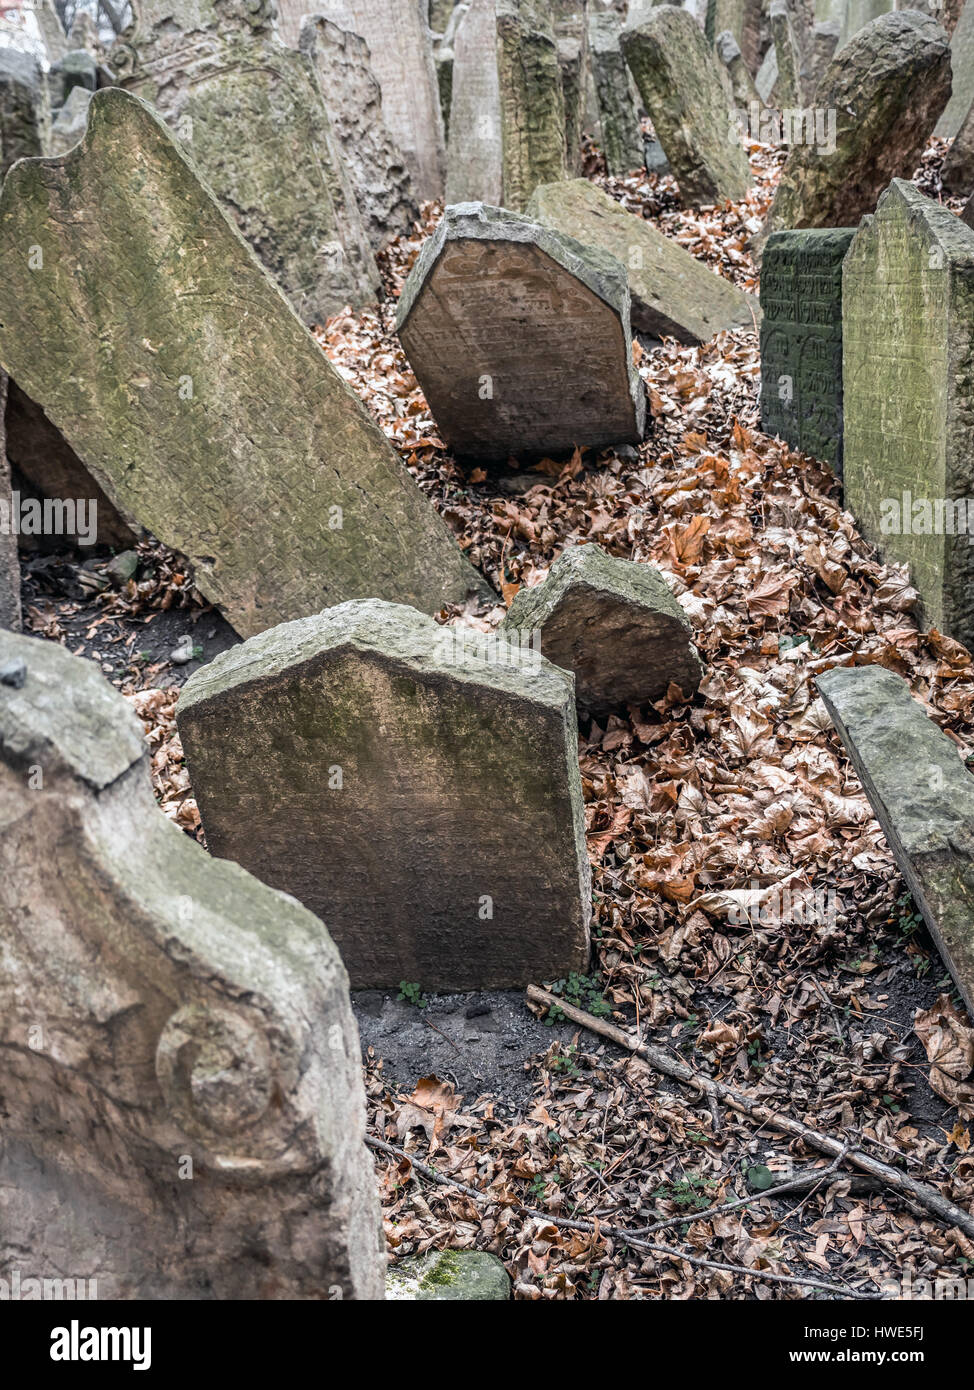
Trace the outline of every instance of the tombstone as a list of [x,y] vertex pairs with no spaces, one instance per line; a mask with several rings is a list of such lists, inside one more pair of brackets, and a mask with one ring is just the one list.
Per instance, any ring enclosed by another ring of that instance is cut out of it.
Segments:
[[643,165],[643,139],[631,77],[620,47],[621,21],[613,12],[596,12],[590,16],[588,26],[589,50],[598,108],[601,145],[609,175],[622,176]]
[[842,261],[856,232],[855,228],[782,231],[774,233],[767,242],[761,269],[761,428],[765,433],[781,437],[792,447],[831,464],[838,477],[842,477],[843,410],[842,401]]
[[839,42],[839,50],[845,47],[852,39],[877,18],[892,11],[897,0],[847,0],[844,10]]
[[148,101],[187,147],[214,194],[306,320],[322,322],[348,304],[359,305],[373,300],[380,283],[372,251],[309,58],[280,44],[275,30],[273,0],[263,0],[253,12],[231,11],[219,0],[135,0],[137,21],[111,53],[119,85]]
[[10,48],[0,48],[0,182],[12,165],[20,158],[39,156],[42,152],[43,106],[41,87],[42,78],[39,64],[33,56]]
[[974,105],[974,4],[965,3],[950,42],[953,83],[950,98],[936,126],[935,134],[946,139],[956,137]]
[[749,165],[740,140],[734,140],[731,111],[732,97],[729,79],[698,25],[687,11],[662,4],[649,11],[637,11],[638,25],[630,19],[620,38],[623,51],[686,203],[694,205],[744,197],[749,183]]
[[529,207],[527,215],[558,233],[616,257],[627,269],[631,299],[631,322],[634,330],[657,338],[674,337],[685,344],[703,343],[725,329],[753,329],[755,319],[748,296],[730,281],[717,274],[638,215],[631,213],[591,181],[580,179],[538,188]]
[[478,203],[448,207],[434,235],[425,243],[400,297],[396,329],[445,442],[460,456],[485,460],[639,443],[645,422],[645,396],[632,360],[629,291],[624,267],[612,256],[569,240],[524,216]]
[[79,87],[91,94],[98,88],[98,65],[92,54],[85,50],[73,49],[67,53],[56,63],[52,65],[47,75],[47,83],[49,104],[52,111],[57,112],[66,104],[72,90]]
[[969,532],[974,526],[974,473],[970,443],[970,378],[965,367],[974,348],[974,233],[962,220],[903,180],[893,180],[872,218],[865,219],[850,247],[843,266],[843,340],[845,500],[867,538],[891,561],[909,565],[912,582],[922,598],[924,621],[974,647],[974,555]]
[[837,49],[839,34],[839,24],[834,21],[823,21],[814,23],[801,54],[800,73],[802,100],[805,105],[813,104],[817,88]]
[[746,67],[751,74],[757,71],[759,60],[762,13],[762,0],[707,0],[704,12],[704,32],[711,45],[715,45],[718,37],[724,31],[730,32],[741,50]]
[[[425,0],[333,0],[315,0],[313,11],[360,35],[369,47],[373,71],[381,87],[383,116],[389,131],[406,158],[417,196],[422,199],[441,198],[444,191],[445,143]],[[282,0],[281,12],[288,15],[305,6],[309,0]]]
[[942,164],[941,175],[943,186],[949,192],[967,196],[974,188],[974,103],[955,136]]
[[33,11],[43,43],[48,62],[53,65],[68,52],[69,44],[61,21],[52,0],[35,0]]
[[95,23],[92,17],[87,11],[79,9],[75,14],[68,36],[68,48],[76,51],[85,50],[97,58],[101,58],[103,47]]
[[586,86],[589,58],[587,0],[553,0],[552,11],[565,110],[565,145],[566,171],[572,174],[580,174],[582,170],[582,140]]
[[446,190],[447,204],[482,200],[490,204],[500,204],[503,198],[503,141],[501,125],[500,90],[496,50],[497,46],[495,0],[471,0],[468,10],[459,22],[454,41],[454,61]]
[[755,85],[760,99],[764,105],[771,105],[774,97],[778,79],[777,55],[773,43],[766,52],[755,77]]
[[0,682],[0,929],[5,965],[0,975],[0,1042],[4,1053],[0,1258],[3,1267],[74,1274],[101,1299],[381,1299],[385,1260],[376,1183],[365,1141],[365,1106],[358,1036],[342,961],[325,925],[299,904],[265,886],[235,865],[213,860],[158,810],[152,793],[149,750],[132,708],[91,665],[52,643],[0,632],[0,665],[19,669],[19,681]]
[[974,1013],[974,923],[969,906],[974,895],[974,782],[956,747],[912,696],[909,685],[899,676],[877,665],[833,669],[817,676],[818,689],[886,837],[888,845],[968,1010]]
[[0,362],[50,419],[122,513],[183,554],[194,568],[197,585],[243,637],[342,599],[376,593],[433,611],[483,585],[364,408],[338,375],[204,186],[181,148],[150,109],[130,93],[108,88],[93,96],[86,139],[59,161],[23,161],[4,181],[0,205]]
[[757,246],[773,230],[797,227],[852,226],[873,209],[882,190],[894,176],[910,177],[951,90],[950,51],[946,34],[934,20],[910,10],[883,15],[856,36],[830,63],[814,97],[817,113],[835,113],[834,142],[827,130],[816,127],[813,137],[793,144]]
[[715,42],[715,51],[727,70],[735,106],[738,110],[750,114],[752,103],[757,103],[759,109],[762,104],[754,79],[744,60],[738,43],[731,31],[726,30],[719,34]]
[[12,496],[10,468],[6,450],[5,413],[8,379],[0,370],[0,629],[21,629],[20,575],[17,540],[11,521]]
[[316,70],[328,113],[372,248],[379,251],[392,237],[409,233],[420,214],[404,155],[397,147],[383,120],[380,88],[371,68],[366,41],[319,16],[307,17],[301,29],[299,45]]
[[802,94],[800,74],[800,53],[787,0],[770,0],[769,17],[775,49],[778,72],[777,83],[777,102],[783,108],[795,109],[802,105]]
[[84,86],[75,86],[71,90],[66,101],[57,114],[52,124],[46,153],[53,156],[63,155],[83,138],[87,124],[88,109],[93,93]]
[[540,633],[541,653],[557,666],[574,673],[577,706],[583,713],[601,715],[626,704],[640,705],[664,697],[672,684],[679,687],[687,698],[695,692],[704,671],[692,638],[691,625],[657,569],[608,555],[599,545],[585,544],[566,548],[541,584],[518,590],[502,629],[527,641],[532,633]]
[[445,34],[447,30],[458,0],[429,0],[428,7],[428,24],[431,31],[435,34]]
[[449,141],[449,121],[453,90],[453,74],[455,58],[454,46],[456,31],[469,6],[466,2],[458,5],[452,10],[447,29],[441,40],[434,47],[434,60],[440,108],[443,122],[445,140]]
[[497,54],[503,158],[503,202],[510,209],[522,212],[537,185],[564,178],[567,172],[566,151],[566,119],[563,87],[549,0],[495,0],[497,27]]
[[259,872],[264,881],[293,895],[329,923],[354,987],[395,987],[405,980],[427,989],[453,991],[515,987],[588,969],[590,889],[571,677],[546,662],[537,651],[468,630],[444,628],[412,609],[378,602],[348,603],[252,639],[197,671],[180,694],[177,719],[210,851]]

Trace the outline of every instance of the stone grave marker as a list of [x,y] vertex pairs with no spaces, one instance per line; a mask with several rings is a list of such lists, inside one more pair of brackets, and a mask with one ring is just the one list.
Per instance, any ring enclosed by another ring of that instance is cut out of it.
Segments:
[[0,996],[4,1112],[0,1183],[4,1196],[0,1256],[2,1267],[72,1274],[101,1299],[381,1299],[385,1257],[376,1182],[367,1148],[360,1048],[345,968],[325,925],[297,903],[265,886],[236,865],[212,859],[157,809],[151,785],[149,749],[131,707],[91,665],[55,644],[0,631],[0,665],[19,674],[0,683],[0,933],[5,947]]
[[349,597],[379,595],[433,611],[483,585],[388,443],[215,202],[169,131],[145,104],[127,92],[108,88],[92,98],[86,139],[59,161],[24,161],[5,179],[0,204],[0,363],[49,418],[121,512],[188,557],[200,588],[243,637]]
[[713,46],[722,32],[730,32],[741,49],[748,71],[753,74],[759,66],[763,0],[708,0],[705,7],[703,29],[708,40]]
[[952,143],[944,159],[941,172],[944,189],[952,193],[967,195],[974,191],[974,103],[953,139]]
[[17,540],[11,521],[12,490],[10,468],[6,450],[5,413],[8,379],[0,370],[0,629],[19,630],[21,623],[20,576]]
[[0,182],[12,165],[20,158],[39,156],[42,152],[43,110],[41,67],[32,55],[10,48],[0,48]]
[[892,11],[895,5],[895,0],[847,0],[842,17],[842,25],[839,42],[839,50],[843,48],[858,34],[875,19]]
[[35,0],[33,10],[49,64],[55,63],[68,52],[69,44],[61,20],[55,8],[52,0]]
[[766,105],[771,105],[776,93],[778,74],[777,56],[773,43],[767,50],[755,76],[755,84],[760,100]]
[[814,229],[774,232],[767,242],[761,269],[761,426],[765,433],[779,436],[793,447],[829,463],[842,478],[843,401],[842,396],[842,262],[857,229]]
[[971,383],[974,365],[974,232],[959,218],[903,180],[894,180],[872,217],[865,219],[850,247],[843,266],[844,498],[866,537],[890,560],[909,565],[912,582],[923,600],[923,620],[970,646],[974,645],[974,456],[971,443]]
[[570,240],[526,217],[478,203],[448,207],[434,235],[427,240],[405,286],[398,306],[397,331],[445,441],[458,455],[487,460],[640,442],[645,422],[645,395],[632,360],[629,289],[624,268],[613,256]]
[[602,148],[610,175],[622,176],[643,165],[643,138],[630,74],[620,46],[622,22],[614,12],[595,10],[590,16],[588,26],[589,50],[598,108]]
[[950,41],[952,74],[952,88],[950,97],[936,126],[935,133],[944,138],[955,138],[974,105],[974,5],[965,3]]
[[187,147],[211,189],[306,321],[321,322],[348,304],[360,305],[374,300],[380,283],[369,240],[309,57],[279,43],[272,0],[260,0],[252,12],[213,0],[135,0],[137,21],[111,53],[119,84],[150,103]]
[[659,5],[648,11],[640,10],[627,24],[620,37],[623,51],[685,201],[693,205],[743,197],[749,184],[749,164],[730,112],[733,98],[729,79],[698,24],[687,11],[671,5]]
[[586,86],[590,59],[589,50],[587,0],[553,0],[552,13],[565,108],[565,146],[566,172],[579,175],[582,171],[582,140]]
[[731,30],[724,30],[717,37],[715,44],[715,51],[727,70],[730,81],[734,103],[738,111],[744,111],[750,119],[752,103],[757,103],[759,111],[763,104],[751,73],[744,60],[738,43]]
[[93,93],[83,86],[75,86],[71,90],[66,101],[57,114],[52,124],[48,150],[45,153],[55,156],[65,153],[83,138],[87,124],[88,109]]
[[250,867],[268,883],[292,894],[329,923],[354,987],[397,987],[403,980],[446,991],[512,987],[588,969],[590,892],[571,676],[547,663],[534,648],[439,625],[402,605],[349,603],[250,639],[196,672],[179,697],[178,723],[211,853]]
[[839,24],[835,21],[821,21],[814,24],[802,49],[800,61],[800,74],[802,98],[805,105],[812,105],[816,90],[837,49],[839,36]]
[[503,199],[503,145],[497,53],[496,13],[494,0],[471,0],[468,10],[459,23],[454,41],[454,61],[446,187],[447,204],[482,200],[490,204],[500,204]]
[[549,0],[495,0],[497,31],[497,55],[503,158],[503,204],[516,211],[522,211],[539,184],[564,178],[567,172],[566,151],[566,116],[561,71]]
[[832,669],[817,677],[818,688],[918,908],[970,1012],[974,1012],[974,920],[970,907],[974,894],[974,779],[964,765],[957,748],[912,696],[908,684],[901,677],[877,665]]
[[577,705],[584,713],[603,714],[627,703],[639,705],[663,697],[672,683],[690,697],[698,687],[704,669],[692,640],[692,626],[656,568],[611,556],[594,543],[566,548],[541,584],[518,590],[502,629],[527,640],[538,631],[542,654],[555,665],[574,673]]
[[627,269],[631,298],[631,321],[633,330],[657,337],[672,336],[685,343],[703,343],[725,329],[753,328],[755,319],[749,297],[730,281],[717,274],[645,220],[630,212],[591,181],[581,179],[539,187],[528,208],[528,215],[562,235],[615,256]]
[[783,108],[794,109],[802,106],[802,91],[800,75],[801,56],[787,0],[771,0],[769,11],[770,26],[775,48],[778,73],[776,92],[778,104]]

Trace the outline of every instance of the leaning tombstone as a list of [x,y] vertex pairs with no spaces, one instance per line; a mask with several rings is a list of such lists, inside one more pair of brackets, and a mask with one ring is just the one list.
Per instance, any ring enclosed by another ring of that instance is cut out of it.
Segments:
[[795,448],[831,464],[838,477],[842,477],[843,404],[842,393],[842,262],[856,232],[856,228],[783,231],[773,233],[766,244],[761,272],[761,427],[765,433],[779,436]]
[[768,49],[755,76],[755,85],[759,98],[764,105],[770,105],[775,97],[778,78],[777,56],[773,43]]
[[383,121],[380,89],[371,67],[366,41],[317,14],[306,19],[300,31],[299,47],[315,68],[332,125],[373,251],[381,248],[393,237],[408,233],[420,213],[405,159]]
[[574,672],[577,707],[586,714],[603,714],[626,704],[643,704],[664,697],[671,686],[677,686],[687,698],[696,691],[704,670],[692,638],[691,625],[659,572],[654,567],[613,557],[595,543],[568,547],[554,564],[544,582],[518,590],[501,630],[525,640],[539,632],[541,653],[556,666]]
[[313,68],[307,57],[278,42],[272,5],[231,13],[216,0],[136,0],[136,23],[111,53],[119,84],[152,104],[187,148],[218,199],[306,320],[323,322],[348,304],[359,305],[374,300],[380,281],[370,245]]
[[935,128],[935,134],[946,139],[955,137],[974,105],[974,5],[965,3],[950,41],[953,83],[950,97]]
[[690,12],[671,5],[659,5],[647,11],[640,10],[629,20],[620,37],[623,51],[686,203],[695,204],[743,198],[749,184],[749,165],[740,140],[733,138],[735,129],[731,108],[733,99],[729,78]]
[[527,215],[563,236],[613,255],[627,268],[631,298],[631,324],[635,331],[660,338],[672,336],[684,343],[700,344],[723,330],[753,329],[756,317],[748,296],[730,281],[722,277],[640,217],[632,213],[592,182],[582,179],[539,187],[529,205]]
[[863,215],[872,211],[881,192],[895,176],[909,177],[918,163],[928,137],[947,100],[951,86],[950,49],[946,33],[932,18],[909,10],[882,15],[857,34],[830,63],[814,96],[812,116],[835,117],[835,130],[816,128],[813,136],[792,145],[763,230],[755,242],[757,251],[770,231],[796,227],[839,227],[857,224]]
[[632,360],[629,289],[625,269],[615,257],[573,241],[524,216],[478,203],[448,207],[435,233],[427,240],[401,294],[396,329],[445,442],[460,456],[485,460],[563,452],[576,448],[639,443],[645,422],[645,395]]
[[497,55],[503,158],[503,205],[517,211],[523,210],[537,185],[566,177],[567,170],[566,153],[566,121],[564,93],[549,0],[495,0],[497,33]]
[[843,263],[844,498],[865,535],[889,560],[908,565],[912,583],[921,596],[924,621],[974,648],[974,468],[970,444],[971,378],[964,368],[974,349],[974,232],[959,218],[903,180],[894,180],[872,217],[864,219]]
[[815,93],[822,78],[837,49],[839,34],[839,24],[835,21],[822,21],[814,24],[802,49],[800,61],[800,79],[803,104],[809,105],[814,101]]
[[777,83],[777,101],[782,108],[795,109],[802,105],[802,95],[800,73],[800,53],[787,0],[770,0],[769,19],[775,49],[778,72]]
[[969,908],[974,896],[974,782],[956,747],[914,698],[905,680],[878,665],[860,667],[834,668],[817,677],[816,684],[884,833],[897,864],[969,1011],[974,1012],[974,919]]
[[71,90],[66,101],[57,114],[52,124],[46,154],[57,156],[65,153],[83,138],[87,125],[88,109],[93,92],[82,86],[75,86]]
[[363,406],[328,363],[319,347],[206,189],[188,158],[150,108],[129,93],[110,88],[94,95],[84,142],[59,160],[23,161],[6,177],[0,197],[0,363],[55,425],[119,510],[188,558],[199,588],[242,636],[317,610],[326,602],[375,594],[432,611],[485,587]]
[[609,175],[622,176],[643,165],[643,138],[630,74],[620,47],[622,24],[618,16],[610,12],[595,11],[589,18],[588,27],[589,50],[597,102],[602,149]]
[[566,171],[571,174],[580,174],[582,170],[582,141],[586,85],[589,57],[587,0],[552,0],[552,16],[561,74],[565,113]]
[[8,379],[0,369],[0,629],[19,630],[21,623],[20,576],[17,540],[12,514],[12,495],[10,467],[6,451],[5,414]]
[[450,991],[512,987],[588,969],[590,889],[571,677],[544,660],[534,647],[440,625],[405,606],[367,602],[346,604],[260,635],[195,672],[181,694],[176,717],[211,853],[257,871],[265,882],[293,895],[329,922],[354,987],[397,987],[404,979],[425,988]]
[[19,158],[39,156],[42,152],[43,110],[42,77],[39,63],[32,55],[10,48],[0,48],[0,182],[9,169]]
[[762,0],[706,0],[702,27],[709,42],[715,45],[721,32],[730,32],[741,49],[747,69],[751,74],[757,70],[759,59],[763,5]]
[[358,1036],[342,961],[325,925],[293,899],[275,892],[234,864],[215,861],[158,810],[151,790],[149,750],[132,708],[91,665],[52,643],[0,631],[0,905],[4,966],[0,979],[4,1114],[0,1182],[4,1195],[0,1254],[33,1269],[77,1273],[87,1296],[105,1299],[381,1299],[385,1261],[377,1185],[365,1142],[365,1103]]
[[730,30],[725,30],[718,35],[715,44],[715,51],[727,70],[735,105],[738,110],[744,112],[750,119],[752,104],[756,103],[759,111],[762,104],[754,79],[743,58],[738,42]]
[[503,144],[498,67],[495,0],[473,0],[459,22],[454,41],[454,62],[447,162],[446,198],[448,204],[481,201],[496,205],[503,201]]

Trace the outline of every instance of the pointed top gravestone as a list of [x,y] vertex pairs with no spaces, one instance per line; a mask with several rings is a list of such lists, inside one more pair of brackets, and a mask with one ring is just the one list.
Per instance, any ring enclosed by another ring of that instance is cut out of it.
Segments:
[[190,559],[200,588],[243,636],[350,597],[385,596],[431,611],[484,586],[364,408],[339,376],[203,185],[185,154],[151,110],[131,94],[109,88],[92,98],[87,137],[61,160],[22,161],[7,179],[0,197],[0,362],[46,413],[117,506]]

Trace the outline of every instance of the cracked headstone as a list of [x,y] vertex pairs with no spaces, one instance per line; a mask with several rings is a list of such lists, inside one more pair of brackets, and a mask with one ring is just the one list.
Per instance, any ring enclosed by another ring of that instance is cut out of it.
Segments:
[[22,685],[0,683],[0,925],[5,957],[0,979],[0,1044],[4,1055],[0,1262],[6,1268],[31,1258],[31,1268],[81,1272],[90,1297],[109,1299],[382,1299],[385,1261],[377,1187],[367,1148],[360,1050],[344,966],[324,924],[293,900],[268,888],[236,865],[213,860],[159,811],[152,792],[149,750],[132,708],[91,665],[52,643],[0,632],[0,667],[17,660],[27,667]]
[[386,1279],[386,1298],[391,1301],[507,1301],[511,1298],[511,1281],[502,1262],[495,1255],[478,1251],[451,1251],[430,1251],[425,1254],[404,1259],[389,1269]]
[[527,215],[565,236],[615,256],[627,269],[631,299],[631,324],[635,331],[657,337],[672,336],[689,345],[705,342],[724,329],[753,329],[755,319],[749,297],[730,281],[716,273],[644,219],[632,213],[592,182],[582,179],[539,187],[530,203]]
[[33,56],[11,48],[0,48],[0,183],[10,167],[20,158],[40,156],[42,152],[43,114],[42,77],[39,63]]
[[320,348],[214,200],[163,123],[137,97],[116,88],[95,93],[85,140],[60,160],[24,161],[5,179],[0,204],[0,362],[55,426],[119,510],[188,558],[200,589],[243,637],[346,599],[378,595],[431,611],[485,587],[359,400],[328,363]]
[[588,969],[590,889],[571,677],[547,663],[534,648],[463,629],[444,628],[410,608],[376,602],[346,604],[252,638],[196,672],[181,694],[176,716],[210,851],[250,868],[273,886],[292,894],[329,923],[354,987],[393,987],[406,980],[426,989],[453,991],[512,987]]
[[642,166],[644,161],[644,144],[631,75],[620,47],[622,24],[618,16],[611,12],[593,11],[588,26],[590,59],[598,109],[602,149],[610,175],[622,176]]
[[692,626],[659,572],[653,567],[611,556],[595,543],[566,548],[541,584],[518,591],[501,630],[526,639],[539,632],[542,654],[557,667],[574,672],[577,705],[586,714],[603,714],[625,704],[643,704],[663,697],[672,683],[688,697],[696,691],[704,670],[692,640]]
[[330,119],[373,250],[378,250],[393,237],[410,232],[419,212],[405,158],[383,121],[380,87],[371,68],[369,51],[364,39],[317,15],[307,18],[301,28],[299,47],[315,67]]
[[844,503],[855,516],[865,537],[893,561],[909,566],[911,581],[922,599],[924,622],[974,647],[974,504],[974,456],[970,447],[974,347],[974,232],[959,218],[903,180],[894,180],[872,217],[864,219],[843,264]]
[[448,204],[482,200],[490,204],[500,204],[503,199],[503,147],[497,50],[495,0],[473,0],[459,22],[454,42],[454,61],[447,164],[446,196]]
[[834,668],[818,676],[816,683],[908,887],[969,1011],[974,1012],[974,837],[974,779],[962,761],[957,748],[912,696],[909,685],[899,676],[877,665]]
[[0,629],[20,630],[21,624],[20,574],[16,533],[12,523],[12,496],[10,468],[6,450],[5,413],[8,377],[0,370]]
[[843,402],[842,395],[842,262],[857,229],[784,230],[771,235],[766,246],[761,271],[761,430],[780,437],[795,448],[831,464],[838,477],[842,477]]
[[503,204],[516,211],[522,211],[537,185],[563,178],[567,174],[564,93],[549,0],[495,0],[497,31],[497,55],[503,159]]
[[242,0],[135,0],[136,21],[110,55],[121,86],[149,102],[187,149],[218,200],[306,321],[323,321],[346,306],[374,301],[380,282],[370,243],[313,67],[307,57],[281,44],[274,28],[274,0],[258,0],[249,11]]
[[671,5],[659,5],[630,19],[621,36],[622,49],[685,202],[693,205],[743,197],[749,185],[749,165],[731,112],[733,97],[729,78],[698,24],[687,11]]
[[951,90],[950,48],[946,33],[933,19],[909,10],[882,15],[855,36],[828,66],[814,96],[815,111],[835,116],[834,138],[800,141],[791,148],[756,250],[770,231],[799,227],[838,227],[856,225],[862,216],[873,211],[880,194],[894,176],[910,178]]
[[951,138],[957,135],[974,104],[974,4],[965,3],[950,41],[952,74],[952,88],[950,97],[935,128],[935,134],[943,138]]
[[397,331],[443,438],[458,455],[484,460],[570,451],[575,448],[639,443],[645,423],[645,394],[632,360],[629,289],[625,269],[615,257],[564,237],[525,216],[477,203],[448,207],[435,233],[427,240],[403,290],[398,306]]

